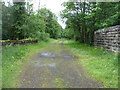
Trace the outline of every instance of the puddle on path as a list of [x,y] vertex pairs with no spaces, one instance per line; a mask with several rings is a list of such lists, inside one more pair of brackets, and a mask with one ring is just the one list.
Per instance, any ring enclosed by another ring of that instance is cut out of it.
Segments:
[[64,56],[64,58],[73,58],[73,56],[69,56],[71,55],[67,56]]
[[48,57],[56,57],[57,55],[53,53],[43,52],[45,53],[40,53],[40,55]]
[[37,63],[33,66],[40,68],[38,67],[48,67],[55,68],[56,66],[56,64],[55,63],[51,64],[41,64]]
[[[40,53],[41,56],[48,57],[58,57],[58,56],[57,54],[48,52],[43,52],[45,53]],[[65,56],[61,54],[62,55],[59,55],[60,56],[64,58],[70,58],[68,59],[73,58],[75,58],[71,55],[65,55]]]

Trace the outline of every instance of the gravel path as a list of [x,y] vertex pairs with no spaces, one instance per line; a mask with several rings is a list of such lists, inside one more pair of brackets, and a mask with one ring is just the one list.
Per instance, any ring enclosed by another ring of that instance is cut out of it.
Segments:
[[78,58],[72,55],[64,46],[64,41],[61,41],[61,40],[57,42],[42,50],[37,53],[31,57],[29,59],[26,63],[21,73],[20,80],[20,88],[98,88],[103,86],[99,84],[98,81],[94,80],[91,79],[86,73],[83,69],[81,65],[76,62],[78,59]]

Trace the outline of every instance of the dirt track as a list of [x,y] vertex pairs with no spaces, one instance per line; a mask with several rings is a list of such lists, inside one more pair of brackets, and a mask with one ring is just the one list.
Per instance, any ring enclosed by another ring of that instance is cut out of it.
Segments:
[[44,49],[39,51],[39,53],[37,53],[29,58],[29,59],[26,63],[21,73],[20,80],[20,88],[97,88],[102,87],[96,80],[92,80],[86,73],[83,69],[81,65],[76,62],[79,59],[70,53],[64,46],[64,41],[59,41],[55,43]]

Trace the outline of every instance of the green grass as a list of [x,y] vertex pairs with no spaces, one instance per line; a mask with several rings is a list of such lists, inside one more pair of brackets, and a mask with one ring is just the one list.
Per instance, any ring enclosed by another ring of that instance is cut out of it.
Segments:
[[100,48],[98,48],[91,46],[83,44],[81,44],[77,42],[70,40],[66,41],[65,40],[66,46],[74,55],[76,55],[79,59],[80,60],[76,62],[78,63],[82,63],[82,64],[84,68],[88,73],[91,77],[91,78],[95,79],[99,81],[105,86],[102,87],[107,88],[118,88],[118,54],[112,53],[104,50]]
[[57,86],[57,88],[63,88],[60,90],[67,90],[64,88],[68,88],[64,85],[64,80],[60,78],[56,78],[55,81],[55,82]]
[[53,42],[56,40],[50,40],[47,42],[40,41],[42,42],[35,44],[22,45],[10,46],[6,46],[2,48],[2,88],[15,88],[19,87],[18,77],[21,71],[21,69],[24,63],[30,55],[31,55],[37,51],[44,48],[48,46]]

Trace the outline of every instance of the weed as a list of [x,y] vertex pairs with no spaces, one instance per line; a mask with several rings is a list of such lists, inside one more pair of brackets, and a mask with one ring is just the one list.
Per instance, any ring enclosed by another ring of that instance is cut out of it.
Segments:
[[56,78],[55,81],[56,85],[57,83],[57,88],[62,88],[62,90],[63,90],[67,87],[64,85],[64,80],[60,78]]

